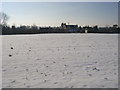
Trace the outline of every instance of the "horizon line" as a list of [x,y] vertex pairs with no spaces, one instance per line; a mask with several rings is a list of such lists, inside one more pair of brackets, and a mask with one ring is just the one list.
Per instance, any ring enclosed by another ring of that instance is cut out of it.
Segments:
[[[18,25],[14,24],[10,25],[8,24],[6,25],[10,27],[14,26],[18,27],[23,26],[31,26],[44,27],[60,27],[62,23],[58,26],[56,25],[57,26],[49,25],[42,25],[32,24],[26,25],[28,24],[20,24]],[[112,27],[113,25],[117,25],[118,27],[118,24],[107,25],[107,24],[103,26],[97,25],[98,24],[92,25],[85,25],[73,24],[67,24],[66,22],[66,25],[78,25],[78,27],[82,27],[87,26],[92,27],[96,26],[101,27]]]

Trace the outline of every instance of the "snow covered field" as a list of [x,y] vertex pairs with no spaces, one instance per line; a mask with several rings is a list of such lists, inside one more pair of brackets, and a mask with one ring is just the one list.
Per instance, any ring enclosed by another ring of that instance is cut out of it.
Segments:
[[42,34],[40,35],[7,35],[3,36],[3,47],[2,74],[2,87],[5,88],[117,88],[118,86],[118,35],[116,34]]

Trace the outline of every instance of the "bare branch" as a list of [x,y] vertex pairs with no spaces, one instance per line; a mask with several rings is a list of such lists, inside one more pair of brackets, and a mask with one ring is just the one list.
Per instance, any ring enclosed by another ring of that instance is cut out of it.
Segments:
[[7,20],[9,19],[7,15],[8,14],[6,14],[2,12],[0,12],[0,24],[3,25],[7,25]]

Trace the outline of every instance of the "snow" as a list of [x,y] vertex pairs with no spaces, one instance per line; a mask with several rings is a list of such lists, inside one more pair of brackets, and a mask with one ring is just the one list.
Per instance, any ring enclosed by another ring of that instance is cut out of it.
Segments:
[[2,37],[3,39],[3,48],[2,73],[2,87],[5,88],[118,88],[118,35],[116,34],[42,34],[40,35],[6,35]]

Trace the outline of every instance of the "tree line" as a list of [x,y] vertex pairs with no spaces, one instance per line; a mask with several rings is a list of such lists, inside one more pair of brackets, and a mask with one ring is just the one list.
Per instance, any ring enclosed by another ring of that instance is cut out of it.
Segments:
[[10,26],[2,26],[2,35],[17,34],[35,34],[50,33],[120,33],[120,27],[117,27],[117,25],[113,25],[113,27],[99,27],[98,29],[98,26],[91,27],[87,26],[81,27],[81,26],[76,29],[63,29],[60,27],[45,27],[31,26],[24,26],[26,25],[17,27],[13,25],[14,26],[8,27]]
[[[97,25],[92,27],[88,26],[81,27],[80,25],[79,27],[76,25],[65,25],[69,27],[70,28],[62,28],[62,26],[56,27],[50,27],[52,26],[46,27],[41,27],[34,25],[30,26],[22,25],[18,27],[17,27],[14,25],[11,26],[11,27],[7,25],[7,21],[9,18],[5,13],[1,13],[0,11],[0,34],[5,35],[20,34],[35,34],[50,33],[120,33],[120,26],[119,28],[117,24],[116,24],[111,27],[105,26],[107,27],[98,27]],[[61,24],[64,25],[64,23]]]

